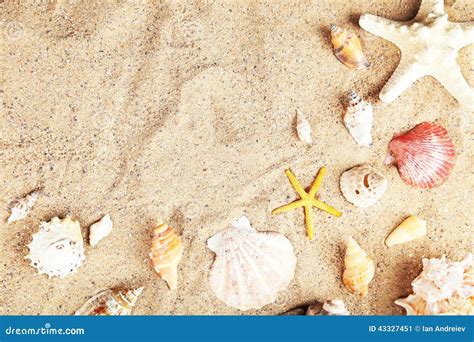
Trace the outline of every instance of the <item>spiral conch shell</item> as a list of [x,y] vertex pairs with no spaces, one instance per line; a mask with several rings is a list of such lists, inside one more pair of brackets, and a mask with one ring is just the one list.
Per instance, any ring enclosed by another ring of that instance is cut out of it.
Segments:
[[166,224],[161,224],[154,229],[154,233],[151,250],[149,255],[151,259],[154,268],[158,275],[167,282],[169,289],[176,289],[177,285],[177,277],[178,279],[177,268],[182,257],[183,249],[181,240],[174,229]]
[[354,69],[364,69],[370,66],[370,65],[363,52],[361,44],[359,38],[355,34],[351,33],[344,29],[342,29],[334,24],[331,24],[330,28],[331,32],[331,39],[334,49],[334,53],[338,60],[349,68]]
[[365,208],[373,205],[380,199],[387,189],[387,180],[383,175],[370,166],[364,165],[351,168],[343,173],[340,178],[340,184],[341,190],[345,198],[355,206]]
[[89,240],[91,246],[94,246],[98,244],[98,242],[111,233],[113,225],[110,215],[106,214],[108,215],[103,216],[102,219],[95,223],[91,225],[90,229],[90,233]]
[[406,309],[407,315],[474,315],[474,264],[472,254],[469,254],[465,259],[459,262],[455,262],[451,261],[444,256],[441,258],[423,259],[423,270],[420,274],[412,283],[413,293],[407,297],[395,301],[396,304]]
[[365,101],[355,92],[351,91],[349,95],[349,104],[344,117],[344,122],[346,127],[358,145],[367,146],[372,146],[372,137],[371,132],[373,120],[373,110],[371,104]]
[[30,259],[33,267],[37,268],[39,273],[46,273],[49,277],[58,276],[62,278],[76,271],[85,259],[83,241],[80,225],[78,221],[72,220],[70,216],[65,217],[67,218],[61,219],[54,217],[48,222],[41,222],[39,231],[33,235],[32,242],[28,245],[30,252],[25,258]]
[[344,260],[345,268],[343,275],[343,282],[346,288],[352,293],[358,294],[364,297],[368,292],[368,285],[373,278],[375,273],[375,269],[374,262],[351,236],[347,241],[347,246]]
[[31,192],[25,196],[15,201],[11,209],[11,214],[8,219],[7,224],[15,222],[25,218],[31,210],[33,206],[37,200],[40,192],[39,189]]
[[132,310],[136,303],[139,296],[143,292],[143,287],[123,290],[117,289],[109,289],[98,293],[87,301],[82,307],[75,312],[75,315],[107,316],[126,315],[130,315]]
[[247,217],[244,216],[232,223],[230,227],[219,232],[210,238],[206,245],[217,255],[210,272],[209,279],[211,288],[218,298],[230,306],[241,310],[258,309],[276,300],[278,292],[286,289],[294,276],[296,261],[292,245],[288,239],[281,234],[274,232],[256,232],[251,226]]

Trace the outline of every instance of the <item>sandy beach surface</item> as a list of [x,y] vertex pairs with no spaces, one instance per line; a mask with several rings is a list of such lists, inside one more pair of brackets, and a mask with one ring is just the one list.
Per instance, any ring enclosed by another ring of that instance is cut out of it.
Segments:
[[[204,244],[209,237],[245,213],[258,231],[272,230],[284,234],[293,244],[298,261],[294,279],[273,304],[243,314],[278,314],[297,306],[317,300],[341,297],[353,314],[404,314],[392,301],[411,293],[411,282],[421,269],[421,258],[445,255],[458,261],[473,250],[473,114],[462,107],[436,80],[426,77],[417,82],[391,104],[382,103],[377,95],[400,61],[398,47],[361,29],[356,22],[361,14],[370,13],[401,21],[411,19],[418,11],[420,0],[232,1],[157,2],[135,1],[5,1],[0,2],[1,35],[0,40],[0,208],[0,314],[71,314],[97,291],[113,287],[146,287],[133,313],[147,315],[242,314],[217,299],[209,287],[208,274],[215,255]],[[383,165],[391,137],[424,121],[434,121],[446,127],[456,147],[456,165],[445,183],[431,190],[413,189],[401,181],[396,168]],[[115,225],[112,233],[95,247],[86,244],[86,260],[76,273],[63,279],[40,276],[24,259],[31,236],[43,221],[68,214],[79,220],[86,240],[89,225],[109,212]],[[319,197],[343,212],[341,219],[315,210],[315,241],[306,238],[303,209],[272,217],[270,210],[297,198],[283,172],[290,166],[304,187],[310,185],[321,166],[328,168]],[[179,288],[171,292],[153,270],[148,258],[153,226],[164,221],[175,227],[182,237],[185,250],[179,269]],[[348,168],[363,163],[378,167],[388,179],[389,188],[378,204],[367,209],[358,209],[344,199],[339,188],[339,176]],[[350,294],[341,284],[345,237],[352,235],[376,262],[376,274],[366,299]],[[358,147],[342,123],[348,90],[354,89],[374,105],[373,148]],[[357,32],[372,66],[367,70],[351,71],[335,59],[329,37],[330,22]],[[411,213],[428,221],[428,236],[404,245],[388,248],[382,243],[389,232]],[[7,226],[9,202],[39,187],[44,190],[29,217]],[[474,20],[474,3],[469,0],[445,0],[450,21]],[[314,142],[309,148],[297,139],[294,128],[296,109],[304,111],[312,127]],[[458,61],[469,84],[474,85],[474,44],[461,50]]]

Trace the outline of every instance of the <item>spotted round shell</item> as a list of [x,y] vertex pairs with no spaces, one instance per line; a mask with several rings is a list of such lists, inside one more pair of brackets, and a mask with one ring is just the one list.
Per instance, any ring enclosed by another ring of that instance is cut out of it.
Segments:
[[356,206],[365,208],[375,204],[385,192],[387,188],[387,180],[383,175],[367,165],[355,167],[346,171],[341,175],[340,182],[341,191],[347,200]]
[[34,234],[31,243],[28,245],[30,253],[25,257],[31,260],[31,265],[37,269],[39,274],[46,273],[49,277],[58,276],[62,278],[76,271],[85,259],[83,241],[82,235],[79,222],[71,219],[68,215],[66,218],[62,219],[55,217],[48,222],[42,222],[40,225],[40,230]]

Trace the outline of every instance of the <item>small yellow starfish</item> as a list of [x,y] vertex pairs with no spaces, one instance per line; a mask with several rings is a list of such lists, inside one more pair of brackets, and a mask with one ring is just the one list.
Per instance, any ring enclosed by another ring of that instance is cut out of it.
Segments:
[[300,195],[300,199],[282,206],[273,210],[271,214],[276,214],[289,211],[297,208],[304,207],[305,218],[307,229],[307,233],[310,240],[313,240],[313,214],[311,210],[313,206],[327,212],[332,215],[339,217],[342,215],[339,211],[325,203],[317,199],[317,192],[321,184],[327,167],[322,167],[317,175],[315,180],[310,189],[309,192],[306,192],[296,178],[290,169],[285,170],[285,173],[294,189]]

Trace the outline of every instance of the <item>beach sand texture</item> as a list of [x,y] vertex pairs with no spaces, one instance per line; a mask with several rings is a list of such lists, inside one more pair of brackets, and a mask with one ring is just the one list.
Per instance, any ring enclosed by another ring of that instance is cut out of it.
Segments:
[[[446,255],[457,261],[473,250],[472,194],[473,114],[462,108],[438,82],[428,76],[417,82],[391,104],[382,103],[377,95],[398,64],[401,54],[395,45],[362,30],[357,23],[360,14],[371,13],[397,20],[409,20],[417,13],[420,0],[347,1],[196,1],[192,2],[100,1],[4,1],[0,3],[1,34],[0,39],[0,200],[1,204],[0,245],[0,314],[71,314],[93,294],[108,287],[146,287],[133,313],[147,315],[243,314],[216,299],[210,288],[207,276],[215,255],[204,244],[209,237],[245,213],[258,231],[273,230],[283,234],[292,242],[298,260],[294,279],[274,304],[244,314],[279,314],[296,306],[318,300],[341,298],[353,314],[404,314],[392,301],[411,293],[410,283],[421,270],[421,258]],[[456,165],[445,183],[429,191],[411,188],[402,182],[395,168],[382,165],[393,134],[405,131],[424,121],[434,121],[446,127],[456,147]],[[79,220],[86,240],[89,225],[109,212],[114,222],[114,231],[94,248],[86,244],[86,260],[76,273],[63,279],[41,276],[24,260],[32,234],[38,230],[39,222],[70,213]],[[304,187],[310,185],[319,169],[325,165],[328,170],[319,193],[321,199],[343,212],[341,219],[315,210],[315,241],[306,238],[303,209],[272,217],[270,210],[297,198],[283,171],[290,166]],[[179,267],[178,289],[171,292],[153,270],[148,257],[153,227],[164,220],[181,234],[185,252]],[[382,170],[390,186],[378,205],[359,210],[344,199],[339,188],[339,176],[347,169],[364,162]],[[348,292],[341,283],[345,237],[352,235],[376,262],[376,275],[364,300]],[[373,148],[358,147],[342,123],[348,90],[356,89],[374,108]],[[372,68],[351,72],[334,57],[329,36],[330,23],[350,29],[359,35]],[[389,249],[383,243],[386,236],[411,213],[428,221],[427,237]],[[44,192],[26,220],[6,225],[10,201],[40,187]],[[452,21],[474,20],[474,3],[469,0],[446,0],[446,10]],[[297,108],[304,112],[312,127],[314,144],[308,147],[297,139],[294,126]],[[467,81],[474,86],[474,44],[460,51],[459,62]]]

